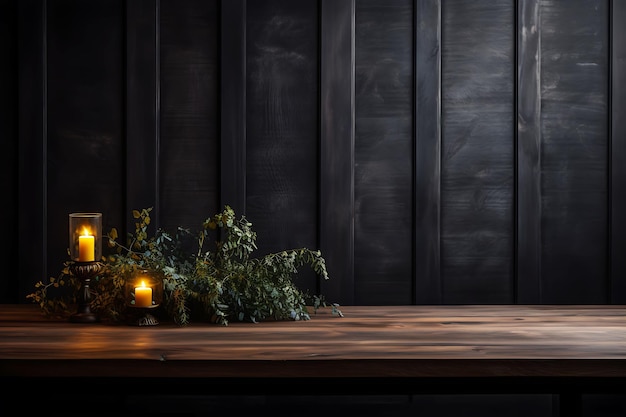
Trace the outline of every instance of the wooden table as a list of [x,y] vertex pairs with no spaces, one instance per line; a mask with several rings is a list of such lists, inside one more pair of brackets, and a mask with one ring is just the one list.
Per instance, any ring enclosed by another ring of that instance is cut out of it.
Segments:
[[524,306],[520,305],[458,306],[341,306],[344,317],[333,316],[329,308],[320,309],[309,321],[286,321],[257,323],[230,323],[227,327],[200,322],[181,327],[166,323],[148,327],[106,324],[79,324],[43,318],[35,305],[0,305],[0,380],[17,390],[40,383],[52,390],[91,391],[105,385],[174,393],[179,391],[223,393],[252,390],[256,393],[284,392],[295,386],[302,391],[321,394],[350,390],[352,394],[485,393],[548,393],[561,396],[561,413],[572,413],[584,393],[625,393],[626,385],[626,306]]

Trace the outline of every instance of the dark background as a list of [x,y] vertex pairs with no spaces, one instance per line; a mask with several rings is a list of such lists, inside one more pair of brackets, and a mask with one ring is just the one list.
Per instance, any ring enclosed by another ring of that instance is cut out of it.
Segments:
[[24,303],[35,282],[57,274],[66,258],[68,213],[78,211],[102,211],[105,231],[117,226],[124,237],[132,209],[153,207],[154,225],[173,232],[178,225],[199,231],[202,221],[229,205],[252,222],[258,234],[259,254],[303,246],[322,249],[332,279],[322,283],[304,270],[297,283],[340,304],[571,303],[625,303],[626,297],[624,165],[626,93],[624,87],[626,30],[621,26],[625,5],[607,0],[536,1],[390,0],[259,0],[251,1],[159,0],[1,0],[0,134],[5,152],[3,162],[4,273],[0,275],[0,302]]
[[626,2],[605,0],[131,0],[0,0],[0,116],[3,240],[0,303],[27,303],[35,282],[57,274],[66,258],[68,213],[79,211],[102,211],[105,231],[116,226],[123,236],[132,223],[131,210],[153,207],[154,226],[172,231],[178,226],[199,230],[203,220],[229,205],[252,222],[258,234],[259,253],[299,247],[319,248],[326,259],[331,280],[322,282],[306,270],[296,278],[299,285],[342,305],[441,304],[626,304],[626,20]]

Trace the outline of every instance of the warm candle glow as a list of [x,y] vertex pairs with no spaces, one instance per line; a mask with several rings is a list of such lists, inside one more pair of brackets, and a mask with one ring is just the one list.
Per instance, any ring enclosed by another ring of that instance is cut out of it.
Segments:
[[152,288],[145,286],[145,282],[141,280],[141,285],[135,288],[135,307],[148,307],[152,305]]
[[79,257],[78,262],[91,262],[95,260],[95,237],[91,235],[87,229],[83,227],[83,235],[79,236]]

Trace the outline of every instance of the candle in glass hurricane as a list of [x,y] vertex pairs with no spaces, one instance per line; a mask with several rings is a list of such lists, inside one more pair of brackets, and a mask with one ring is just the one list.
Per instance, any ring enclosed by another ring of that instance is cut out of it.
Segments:
[[84,263],[98,261],[102,258],[102,213],[71,213],[69,216],[69,248],[72,261]]
[[72,262],[69,267],[70,273],[79,279],[81,283],[81,288],[77,298],[77,311],[69,317],[69,321],[77,323],[91,323],[99,321],[95,313],[91,311],[91,294],[90,281],[103,271],[104,265],[97,261],[102,258],[102,213],[69,213],[69,250]]

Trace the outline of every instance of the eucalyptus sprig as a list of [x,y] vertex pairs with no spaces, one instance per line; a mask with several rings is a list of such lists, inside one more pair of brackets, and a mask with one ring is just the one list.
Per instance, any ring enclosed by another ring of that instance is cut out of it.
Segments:
[[[302,266],[307,265],[323,279],[328,279],[325,261],[320,252],[306,248],[294,249],[267,254],[259,258],[252,258],[251,254],[257,249],[256,242],[257,235],[252,228],[252,224],[243,216],[236,218],[234,211],[226,205],[223,211],[205,220],[199,236],[199,247],[194,272],[191,283],[193,290],[191,297],[207,308],[206,312],[212,321],[226,325],[229,319],[257,322],[268,319],[280,320],[288,318],[294,320],[311,319],[306,307],[308,297],[293,283],[293,278]],[[204,244],[209,236],[217,230],[223,239],[216,241],[215,250],[205,250]]]
[[43,314],[48,317],[68,318],[71,306],[75,304],[77,299],[77,290],[72,291],[67,290],[72,288],[76,289],[81,285],[77,278],[70,274],[69,269],[71,262],[64,262],[63,267],[56,277],[50,277],[47,282],[41,281],[36,282],[34,292],[25,296],[33,301],[32,302],[38,304]]
[[173,236],[159,228],[153,237],[149,237],[148,228],[151,222],[150,214],[153,208],[146,208],[141,210],[133,210],[132,215],[135,220],[135,233],[128,233],[126,245],[119,242],[117,229],[113,227],[107,235],[109,248],[115,248],[115,252],[107,257],[106,261],[109,266],[110,275],[120,277],[125,282],[138,270],[147,269],[162,274],[164,282],[164,308],[166,312],[177,324],[184,325],[188,324],[190,320],[189,308],[186,302],[188,291],[186,287],[187,279],[192,270],[193,260],[190,254],[185,253],[183,246],[186,238],[191,235],[189,231],[179,227]]

